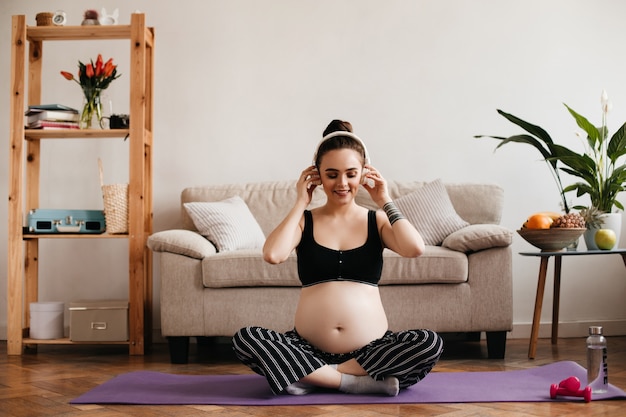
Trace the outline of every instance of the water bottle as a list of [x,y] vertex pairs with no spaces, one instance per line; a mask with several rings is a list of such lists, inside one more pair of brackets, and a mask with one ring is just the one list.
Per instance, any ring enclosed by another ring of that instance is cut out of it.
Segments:
[[603,393],[607,391],[608,385],[607,349],[607,343],[606,339],[602,334],[602,326],[591,326],[589,329],[589,335],[586,340],[587,348],[587,383],[591,388],[593,393]]

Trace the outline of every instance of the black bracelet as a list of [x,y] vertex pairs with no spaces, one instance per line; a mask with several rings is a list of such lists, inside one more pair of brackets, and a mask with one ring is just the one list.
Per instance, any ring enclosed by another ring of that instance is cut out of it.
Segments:
[[391,225],[392,225],[399,220],[404,219],[405,219],[404,215],[403,215],[393,202],[394,201],[390,201],[383,206],[383,210],[384,210],[389,220]]

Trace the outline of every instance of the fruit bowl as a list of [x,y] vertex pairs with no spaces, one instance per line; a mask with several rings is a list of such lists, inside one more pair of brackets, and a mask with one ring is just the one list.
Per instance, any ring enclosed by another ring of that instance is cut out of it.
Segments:
[[539,229],[533,229],[523,228],[517,231],[527,242],[543,251],[558,251],[563,249],[575,242],[585,232],[586,228],[561,228]]

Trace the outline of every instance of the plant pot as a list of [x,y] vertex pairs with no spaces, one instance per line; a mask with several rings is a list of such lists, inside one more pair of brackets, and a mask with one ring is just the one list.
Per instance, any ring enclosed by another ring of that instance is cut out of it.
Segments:
[[587,229],[584,234],[585,242],[588,250],[600,250],[595,243],[595,233],[600,229],[609,229],[613,230],[616,236],[616,241],[615,248],[619,247],[622,218],[622,213],[609,213],[601,215],[602,223],[600,227],[596,228],[591,227]]

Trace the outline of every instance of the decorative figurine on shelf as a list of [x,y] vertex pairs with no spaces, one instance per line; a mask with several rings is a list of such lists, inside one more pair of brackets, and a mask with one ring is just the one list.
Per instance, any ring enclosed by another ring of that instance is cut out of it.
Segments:
[[82,25],[100,25],[99,16],[99,12],[93,9],[89,9],[84,12],[84,19],[81,24]]
[[99,21],[101,25],[116,25],[118,21],[119,13],[119,9],[116,8],[111,14],[107,14],[106,8],[102,7]]
[[80,129],[91,129],[93,117],[97,118],[100,128],[104,128],[103,124],[101,95],[102,91],[106,89],[112,81],[121,76],[121,74],[117,74],[117,65],[113,65],[113,57],[104,62],[101,54],[98,54],[96,62],[91,61],[85,65],[79,61],[78,64],[79,69],[78,74],[78,79],[74,77],[71,73],[65,71],[61,71],[61,75],[68,80],[77,82],[81,87],[83,91],[85,102],[81,115],[80,124]]

